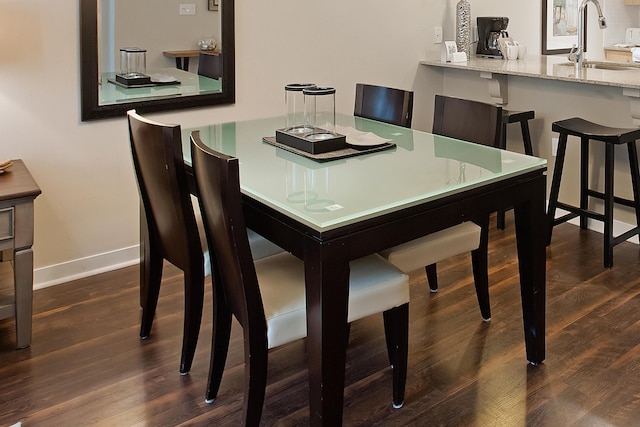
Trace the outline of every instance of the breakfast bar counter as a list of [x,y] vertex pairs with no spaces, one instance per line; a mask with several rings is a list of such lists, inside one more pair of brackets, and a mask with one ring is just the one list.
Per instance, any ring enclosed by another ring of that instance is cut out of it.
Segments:
[[618,87],[622,89],[622,93],[631,100],[631,115],[635,123],[640,125],[640,64],[605,61],[586,61],[592,68],[583,68],[577,77],[572,63],[568,60],[566,55],[551,56],[541,55],[528,55],[524,59],[510,60],[471,57],[469,61],[463,62],[443,62],[438,58],[427,58],[419,63],[428,66],[479,72],[481,78],[488,79],[490,95],[496,104],[503,105],[508,104],[508,76],[515,76],[612,87]]
[[539,55],[528,55],[524,59],[508,60],[473,57],[467,62],[443,62],[439,59],[426,59],[420,62],[422,65],[459,69],[504,75],[510,75],[572,82],[611,86],[625,88],[640,89],[640,64],[624,63],[609,61],[593,61],[599,68],[585,68],[576,78],[573,63],[568,60],[566,55],[555,56]]

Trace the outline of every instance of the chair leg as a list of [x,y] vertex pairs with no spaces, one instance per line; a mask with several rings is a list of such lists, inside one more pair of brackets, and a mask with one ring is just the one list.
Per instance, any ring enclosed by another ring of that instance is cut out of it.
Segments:
[[204,290],[204,268],[202,263],[184,272],[185,278],[185,292],[184,305],[185,309],[184,318],[183,343],[180,367],[180,372],[183,376],[190,371],[196,348],[199,334],[203,310]]
[[393,407],[398,408],[402,407],[404,403],[404,398],[407,372],[408,340],[409,304],[406,303],[398,307],[388,310],[383,313],[386,340],[389,357],[393,372]]
[[225,303],[222,297],[222,289],[214,284],[221,282],[214,278],[213,293],[214,302],[213,325],[209,375],[205,398],[206,403],[212,403],[217,396],[219,389],[226,361],[230,339],[232,320],[232,315]]
[[153,246],[149,245],[151,250],[147,252],[148,256],[145,260],[146,268],[146,273],[144,276],[146,283],[141,284],[142,315],[140,333],[141,339],[147,339],[150,334],[154,318],[159,295],[162,276],[163,262],[162,256],[155,250],[153,250]]
[[248,325],[245,329],[245,390],[243,412],[244,426],[259,426],[263,407],[266,388],[267,376],[268,354],[268,347],[266,335],[254,334],[247,337],[247,332],[250,327]]
[[488,231],[489,217],[487,216],[478,224],[482,228],[480,242],[478,249],[472,251],[472,264],[476,293],[482,317],[485,322],[491,321],[491,312],[488,285]]
[[438,287],[437,272],[436,263],[426,266],[425,265],[425,270],[429,286],[432,293],[436,293],[438,291]]
[[547,213],[547,246],[551,244],[552,232],[554,226],[555,214],[559,193],[561,178],[565,155],[568,136],[567,134],[560,134],[558,144],[554,169]]

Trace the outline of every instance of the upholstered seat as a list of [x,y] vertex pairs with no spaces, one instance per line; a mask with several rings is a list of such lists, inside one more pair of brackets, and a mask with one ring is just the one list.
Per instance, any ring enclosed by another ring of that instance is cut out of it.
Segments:
[[[304,278],[304,263],[289,253],[281,253],[254,262],[259,282],[267,323],[268,348],[273,348],[300,338],[306,337],[306,312]],[[404,304],[409,301],[408,277],[400,271],[391,267],[382,257],[376,254],[350,262],[348,323]]]
[[412,241],[402,244],[379,253],[391,263],[405,272],[411,272],[460,254],[473,251],[479,248],[481,233],[481,228],[471,221],[462,223]]

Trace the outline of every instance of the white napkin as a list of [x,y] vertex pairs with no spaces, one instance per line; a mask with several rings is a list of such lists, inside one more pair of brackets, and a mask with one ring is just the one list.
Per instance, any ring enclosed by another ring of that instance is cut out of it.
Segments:
[[150,77],[152,82],[164,83],[175,82],[178,80],[174,77],[169,75],[163,74],[151,74]]
[[631,49],[632,55],[632,61],[635,62],[640,62],[640,48],[633,48]]
[[372,132],[368,132],[360,131],[354,128],[350,127],[345,127],[336,125],[336,132],[346,136],[346,142],[351,145],[364,146],[372,146],[381,145],[391,141],[391,140],[380,137]]

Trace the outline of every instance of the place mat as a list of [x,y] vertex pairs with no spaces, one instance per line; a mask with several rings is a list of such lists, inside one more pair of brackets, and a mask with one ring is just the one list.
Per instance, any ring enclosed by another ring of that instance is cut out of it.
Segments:
[[276,147],[313,160],[320,162],[335,160],[345,158],[387,150],[397,147],[395,143],[387,143],[380,145],[369,147],[349,147],[329,152],[317,154],[312,154],[289,146],[276,141],[275,137],[263,137],[263,141]]
[[152,81],[151,83],[137,84],[126,85],[119,82],[111,78],[107,78],[108,82],[121,87],[130,89],[137,88],[142,88],[162,86],[179,85],[182,83],[177,80],[165,82],[161,81]]

